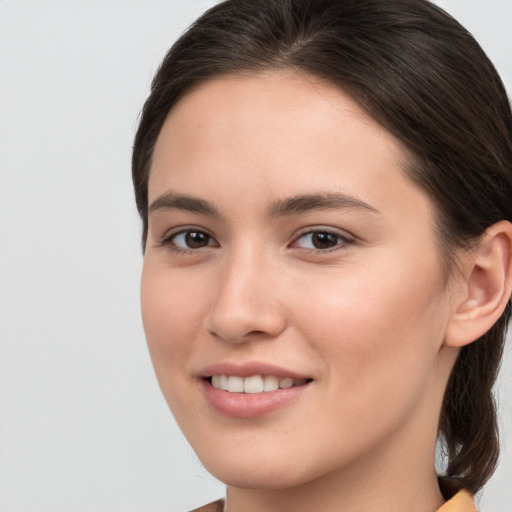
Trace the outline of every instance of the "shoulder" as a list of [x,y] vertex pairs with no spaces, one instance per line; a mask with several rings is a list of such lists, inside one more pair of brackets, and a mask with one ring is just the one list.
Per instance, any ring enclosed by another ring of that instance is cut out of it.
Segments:
[[220,499],[216,501],[195,509],[189,512],[223,512],[224,510],[224,499]]

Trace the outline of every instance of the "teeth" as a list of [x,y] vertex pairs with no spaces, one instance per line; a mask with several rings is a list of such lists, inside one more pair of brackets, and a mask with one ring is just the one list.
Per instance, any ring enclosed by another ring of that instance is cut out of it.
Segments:
[[244,393],[259,393],[263,392],[264,386],[264,382],[262,376],[252,376],[244,379],[243,388]]
[[289,378],[283,378],[279,383],[280,388],[289,388],[293,386],[293,379]]
[[215,375],[211,377],[211,383],[213,387],[222,390],[235,393],[245,393],[250,394],[274,391],[278,389],[286,389],[294,386],[306,384],[306,380],[302,379],[295,380],[291,378],[280,378],[276,376],[264,376],[258,375],[250,376],[245,378],[238,376]]
[[227,391],[232,392],[243,392],[244,390],[244,380],[242,377],[234,376],[229,376],[227,379]]
[[279,381],[278,377],[272,376],[266,376],[264,380],[264,386],[263,391],[267,392],[269,391],[273,391],[279,389]]

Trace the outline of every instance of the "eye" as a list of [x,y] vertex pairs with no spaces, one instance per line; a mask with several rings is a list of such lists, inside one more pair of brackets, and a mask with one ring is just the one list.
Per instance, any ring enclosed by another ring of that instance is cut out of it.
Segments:
[[209,247],[217,247],[218,244],[214,238],[206,232],[196,229],[186,229],[171,235],[162,240],[161,245],[168,246],[171,250],[182,251],[191,251]]
[[353,243],[353,239],[340,233],[330,230],[320,229],[310,231],[301,235],[293,242],[292,246],[309,250],[324,251],[328,251]]

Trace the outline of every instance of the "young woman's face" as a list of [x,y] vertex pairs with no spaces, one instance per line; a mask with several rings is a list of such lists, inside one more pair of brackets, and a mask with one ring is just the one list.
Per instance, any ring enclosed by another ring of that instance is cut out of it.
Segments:
[[406,154],[397,141],[341,91],[288,73],[277,72],[249,77],[229,77],[212,80],[191,91],[173,108],[157,140],[149,182],[149,230],[142,280],[142,311],[147,340],[159,383],[177,421],[205,466],[217,477],[234,486],[275,488],[295,486],[345,470],[359,477],[382,466],[431,453],[437,431],[438,412],[453,358],[442,343],[453,307],[434,238],[432,202],[404,174]]

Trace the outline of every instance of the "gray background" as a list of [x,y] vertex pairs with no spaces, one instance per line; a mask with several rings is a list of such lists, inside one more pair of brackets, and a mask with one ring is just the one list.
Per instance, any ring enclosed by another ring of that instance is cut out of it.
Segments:
[[[0,0],[0,512],[157,512],[186,510],[222,495],[224,488],[204,471],[176,427],[157,386],[146,349],[139,314],[138,283],[142,258],[139,249],[139,225],[132,199],[130,175],[130,151],[138,113],[148,90],[151,77],[169,45],[211,1],[203,0],[31,0]],[[508,88],[512,92],[512,0],[439,0],[439,4],[459,18],[476,36],[500,70]],[[481,499],[483,512],[512,512],[512,353],[509,345],[499,387],[504,444],[501,466]]]

